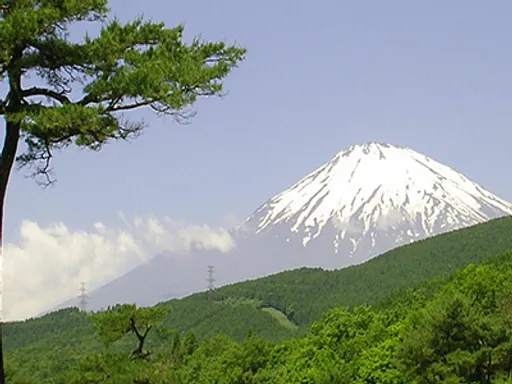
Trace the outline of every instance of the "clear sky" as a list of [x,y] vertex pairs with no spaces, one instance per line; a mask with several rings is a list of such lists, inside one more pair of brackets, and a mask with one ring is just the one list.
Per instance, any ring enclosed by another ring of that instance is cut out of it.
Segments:
[[[141,137],[132,143],[111,143],[99,153],[71,150],[56,154],[54,165],[58,183],[45,191],[18,171],[12,177],[7,200],[5,228],[6,242],[27,260],[43,256],[40,244],[29,249],[28,231],[20,233],[22,220],[29,220],[43,229],[61,221],[68,232],[85,234],[94,230],[93,223],[100,222],[108,228],[122,228],[119,210],[132,219],[135,214],[212,225],[226,224],[230,217],[244,218],[266,200],[350,145],[376,141],[408,146],[456,169],[501,197],[512,202],[512,180],[510,176],[512,128],[512,3],[508,0],[394,1],[280,1],[114,0],[109,3],[113,13],[125,22],[139,15],[173,26],[184,22],[187,40],[200,33],[204,39],[236,42],[248,48],[246,60],[226,80],[227,98],[202,101],[196,105],[197,115],[188,126],[180,126],[170,120],[143,114],[150,126]],[[72,292],[77,278],[71,282],[62,280]],[[60,240],[53,239],[57,248]]]

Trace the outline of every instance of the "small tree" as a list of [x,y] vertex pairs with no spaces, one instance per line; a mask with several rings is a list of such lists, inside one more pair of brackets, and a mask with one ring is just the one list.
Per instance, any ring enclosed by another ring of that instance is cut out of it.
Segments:
[[127,334],[132,333],[136,336],[137,340],[136,348],[131,353],[132,358],[137,359],[142,359],[148,356],[151,352],[143,349],[147,337],[151,329],[158,326],[163,317],[171,311],[169,305],[160,304],[153,307],[138,307],[134,304],[123,304],[114,307],[105,311],[101,311],[90,315],[93,324],[102,343],[107,347],[120,339]]
[[[221,42],[204,42],[197,38],[187,45],[182,41],[183,25],[168,29],[161,23],[147,22],[140,18],[124,25],[116,20],[108,20],[107,0],[0,0],[0,83],[6,92],[0,95],[0,113],[5,119],[4,143],[0,155],[0,245],[2,240],[3,209],[8,182],[21,140],[25,143],[25,151],[16,158],[20,166],[31,166],[31,175],[45,186],[53,182],[50,164],[54,151],[71,146],[99,150],[106,143],[113,140],[126,140],[137,136],[145,126],[142,122],[130,120],[122,113],[144,107],[149,108],[159,114],[172,116],[181,123],[194,115],[188,108],[200,97],[221,95],[223,80],[243,58],[246,49]],[[68,25],[77,22],[97,22],[103,25],[97,37],[86,36],[79,42],[69,40]],[[0,384],[4,384],[2,345],[0,337]],[[27,86],[24,81],[30,76],[31,80],[37,79],[37,86]],[[2,321],[0,317],[0,336]]]

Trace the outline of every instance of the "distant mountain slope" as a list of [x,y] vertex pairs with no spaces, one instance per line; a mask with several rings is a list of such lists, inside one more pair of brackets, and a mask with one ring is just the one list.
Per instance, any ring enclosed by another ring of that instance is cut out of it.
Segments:
[[[236,246],[230,253],[195,250],[187,258],[180,255],[159,255],[128,273],[90,293],[90,309],[97,309],[118,303],[134,302],[140,305],[150,305],[162,300],[181,297],[206,289],[206,271],[209,264],[214,264],[218,286],[303,267],[335,269],[362,263],[390,249],[441,233],[473,225],[495,218],[512,214],[512,205],[494,195],[455,170],[411,149],[387,144],[369,143],[362,145],[354,145],[339,153],[332,159],[262,205],[240,225],[232,231]],[[73,298],[54,309],[77,304],[77,299]]]

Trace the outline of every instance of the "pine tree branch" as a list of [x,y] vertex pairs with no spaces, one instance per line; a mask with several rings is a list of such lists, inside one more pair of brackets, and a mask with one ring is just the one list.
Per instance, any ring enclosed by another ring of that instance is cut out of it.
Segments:
[[151,104],[151,101],[139,101],[141,102],[137,102],[130,104],[118,105],[114,105],[106,109],[110,112],[123,111],[134,109],[139,107],[144,106]]
[[[144,22],[141,18],[125,25],[115,21],[104,24],[97,38],[86,37],[82,43],[73,43],[67,39],[67,22],[105,13],[106,0],[91,0],[94,4],[84,1],[70,2],[57,19],[53,20],[54,14],[45,15],[42,8],[33,9],[29,3],[21,8],[36,15],[44,15],[41,22],[24,31],[16,41],[23,54],[15,62],[22,75],[33,72],[46,83],[24,89],[18,84],[0,99],[0,115],[10,111],[12,100],[19,99],[22,107],[15,116],[21,120],[21,132],[27,147],[27,151],[17,157],[19,167],[34,167],[31,177],[43,177],[43,185],[52,184],[50,164],[53,152],[72,145],[97,151],[107,142],[113,140],[127,140],[137,136],[145,126],[143,121],[130,122],[122,114],[145,106],[158,114],[171,116],[179,123],[186,124],[195,114],[187,109],[200,97],[222,96],[222,81],[244,56],[245,49],[234,46],[228,47],[222,42],[204,42],[197,39],[187,46],[182,40],[183,25],[170,29],[160,23]],[[2,57],[0,61],[0,79],[9,68]],[[144,338],[146,328],[133,331]],[[78,97],[73,97],[71,91],[76,88],[80,92]],[[13,19],[11,27],[14,31],[18,27]]]
[[22,90],[21,95],[24,99],[25,97],[40,96],[44,96],[49,97],[55,100],[60,102],[62,104],[71,103],[70,99],[62,92],[58,92],[45,88],[34,87],[24,90]]
[[99,103],[103,100],[101,100],[95,95],[91,94],[87,94],[80,100],[75,103],[82,106],[86,106],[92,103]]

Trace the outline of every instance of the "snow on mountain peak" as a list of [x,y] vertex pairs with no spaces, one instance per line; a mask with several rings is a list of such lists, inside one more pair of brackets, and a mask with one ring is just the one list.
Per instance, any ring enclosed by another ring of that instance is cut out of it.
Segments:
[[410,239],[426,237],[440,232],[475,224],[495,217],[512,214],[512,205],[494,195],[453,169],[411,149],[382,143],[371,142],[363,145],[354,145],[339,153],[332,159],[268,201],[244,222],[255,224],[257,234],[279,224],[286,223],[291,231],[297,233],[303,232],[302,242],[304,246],[319,235],[327,224],[331,223],[337,231],[335,243],[351,232],[357,232],[360,236],[372,231],[394,228],[408,222],[420,227],[414,231],[406,230]]
[[203,289],[204,281],[201,276],[206,265],[215,264],[215,270],[219,271],[218,282],[226,284],[302,267],[341,268],[364,262],[395,247],[442,232],[467,226],[512,213],[512,205],[500,199],[452,169],[408,148],[373,142],[362,145],[354,145],[335,155],[332,159],[262,205],[240,225],[231,231],[237,246],[228,254],[204,250],[185,258],[170,254],[160,255],[93,293],[91,305],[97,309],[120,302],[136,301],[138,305],[151,305],[170,296],[161,294],[172,292],[175,297]]

